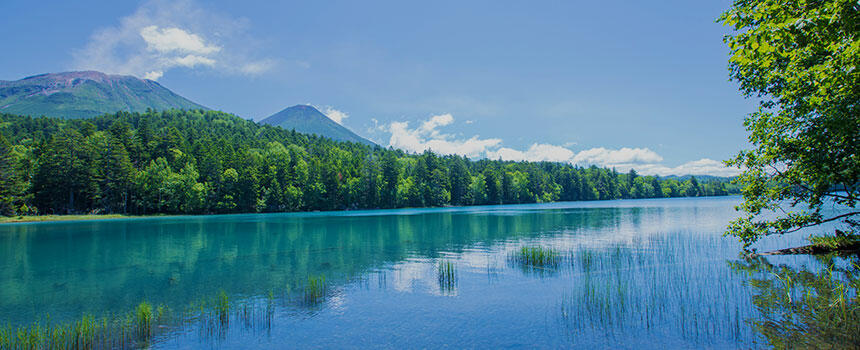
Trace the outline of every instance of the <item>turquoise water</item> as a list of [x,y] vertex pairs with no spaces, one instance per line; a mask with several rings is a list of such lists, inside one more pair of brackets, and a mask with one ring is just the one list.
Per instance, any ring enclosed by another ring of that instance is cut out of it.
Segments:
[[[151,345],[155,348],[189,348],[378,347],[405,348],[591,347],[613,346],[627,348],[761,347],[763,340],[748,323],[760,316],[753,304],[754,292],[746,281],[751,277],[732,268],[741,247],[734,239],[721,237],[727,223],[738,214],[733,209],[740,197],[609,201],[455,208],[390,210],[321,213],[207,216],[0,225],[0,323],[26,324],[49,315],[51,320],[77,319],[84,314],[106,315],[128,312],[143,300],[172,309],[173,320],[159,330]],[[223,292],[230,298],[229,319],[215,326],[201,315],[200,306]],[[521,247],[540,247],[556,251],[555,263],[544,266],[523,265],[512,258]],[[798,235],[766,241],[760,249],[778,248],[801,243]],[[770,262],[811,267],[815,262],[805,257],[778,257]],[[453,275],[443,280],[439,275],[440,262],[453,267]],[[325,281],[323,291],[309,292],[309,279]]]

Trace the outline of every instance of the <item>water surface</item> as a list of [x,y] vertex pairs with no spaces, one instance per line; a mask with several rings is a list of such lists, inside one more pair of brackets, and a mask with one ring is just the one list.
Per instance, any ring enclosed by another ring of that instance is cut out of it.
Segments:
[[[761,347],[767,343],[749,323],[761,317],[752,300],[757,292],[747,281],[764,273],[738,272],[740,244],[722,235],[728,221],[735,217],[739,197],[610,201],[454,208],[388,210],[323,213],[203,216],[0,225],[0,322],[26,324],[50,314],[52,320],[75,319],[84,314],[118,314],[130,311],[143,300],[172,309],[175,320],[157,334],[151,345],[156,348],[271,348],[294,347],[489,348],[531,346],[552,347],[693,348]],[[546,266],[522,265],[512,258],[521,247],[539,247],[558,251],[558,263]],[[224,292],[231,301],[228,320],[214,325],[199,315],[205,303]],[[808,257],[778,257],[768,262],[796,266],[818,266]],[[768,240],[760,248],[784,247],[802,242],[796,236]],[[451,263],[454,278],[440,279],[438,266]],[[324,280],[324,290],[309,297],[308,283]]]

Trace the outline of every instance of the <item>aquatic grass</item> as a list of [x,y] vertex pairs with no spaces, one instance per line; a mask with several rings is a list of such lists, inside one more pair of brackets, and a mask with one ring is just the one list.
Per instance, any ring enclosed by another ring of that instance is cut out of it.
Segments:
[[526,268],[540,268],[538,269],[546,268],[548,269],[557,267],[561,261],[561,255],[557,249],[538,246],[525,246],[509,255],[508,260],[514,264]]
[[152,329],[153,315],[153,311],[152,306],[147,302],[145,301],[140,303],[137,307],[135,311],[135,325],[138,337],[141,339],[145,339],[147,337],[151,335]]
[[[159,334],[196,328],[201,339],[223,340],[226,336],[231,319],[237,320],[247,329],[259,330],[270,333],[275,311],[276,295],[272,292],[266,297],[238,302],[231,300],[226,291],[222,290],[213,298],[205,298],[193,303],[182,312],[178,313],[163,305],[156,306],[144,300],[127,313],[97,317],[87,314],[78,319],[56,323],[47,316],[28,325],[0,325],[0,350],[59,349],[128,349],[149,347],[152,340]],[[318,302],[324,298],[326,291],[325,277],[309,277],[308,298]]]
[[306,305],[316,305],[324,301],[325,297],[327,293],[327,287],[325,278],[324,274],[319,276],[309,276],[307,284],[304,289],[303,300]]
[[221,290],[216,298],[214,308],[218,315],[219,321],[223,324],[229,323],[228,311],[229,313],[229,299],[225,291]]
[[53,324],[48,319],[44,325],[39,320],[30,325],[17,326],[7,325],[0,327],[0,349],[8,350],[27,349],[116,349],[139,348],[151,340],[153,325],[150,312],[147,316],[147,303],[141,303],[146,305],[138,307],[134,312],[118,317],[104,317],[98,319],[91,315],[85,315],[75,321]]
[[[565,334],[574,342],[583,334],[601,334],[609,339],[626,333],[631,329],[642,328],[647,332],[675,329],[680,337],[695,344],[707,345],[730,338],[739,343],[751,339],[753,330],[742,326],[745,314],[751,313],[750,296],[746,287],[737,282],[737,276],[718,262],[685,262],[691,257],[701,257],[712,253],[717,240],[699,243],[682,237],[650,237],[634,244],[615,244],[607,246],[574,248],[565,255],[564,267],[570,267],[570,273],[575,282],[563,293],[558,305],[558,322],[570,332]],[[710,288],[701,289],[701,276],[708,276]]]
[[457,283],[457,274],[455,266],[451,261],[439,261],[437,268],[437,278],[441,292],[452,292],[456,289]]
[[575,258],[570,261],[577,261],[582,269],[587,272],[591,270],[595,262],[595,254],[590,250],[585,250],[578,252],[572,252],[571,255]]

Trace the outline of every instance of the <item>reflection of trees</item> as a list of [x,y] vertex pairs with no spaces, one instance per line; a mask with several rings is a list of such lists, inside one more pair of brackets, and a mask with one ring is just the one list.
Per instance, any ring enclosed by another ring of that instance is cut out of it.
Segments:
[[794,268],[784,265],[773,265],[764,257],[760,256],[730,263],[735,271],[750,275],[749,284],[754,291],[753,302],[760,315],[759,319],[749,320],[754,329],[776,348],[860,348],[860,306],[858,302],[858,290],[860,290],[860,265],[857,258],[842,259],[831,256],[817,258],[823,268],[810,270],[808,267]]
[[574,228],[579,232],[591,232],[618,224],[620,214],[629,214],[629,209],[607,208],[552,210],[486,210],[479,208],[463,210],[442,209],[352,213],[247,215],[19,225],[0,227],[0,314],[15,316],[3,321],[26,322],[49,312],[55,319],[72,318],[87,312],[96,314],[127,310],[143,300],[175,306],[187,305],[206,295],[213,295],[223,288],[229,295],[259,296],[273,290],[301,296],[309,275],[325,275],[333,288],[375,270],[417,256],[437,259],[440,252],[457,252],[474,245],[488,246],[513,238],[537,237],[548,232]]

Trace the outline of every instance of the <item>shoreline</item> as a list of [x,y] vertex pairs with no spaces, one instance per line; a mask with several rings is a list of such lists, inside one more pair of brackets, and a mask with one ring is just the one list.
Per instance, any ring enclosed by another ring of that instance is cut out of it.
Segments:
[[[49,222],[70,221],[88,221],[122,219],[134,219],[164,217],[185,216],[230,215],[255,214],[267,214],[265,213],[252,213],[208,214],[155,214],[141,215],[119,214],[80,214],[58,215],[53,214],[49,215],[30,215],[0,216],[0,224],[27,223]],[[724,196],[677,197],[621,199],[601,200],[571,201],[563,201],[539,203],[534,203],[500,204],[498,205],[515,205],[538,204],[565,203],[581,203],[596,202],[619,201],[635,201],[648,200],[671,199],[710,198],[717,198],[736,197],[740,195],[726,195]],[[462,208],[488,206],[489,205],[468,205],[466,206],[417,207],[389,208],[392,209],[420,209],[443,208]],[[309,211],[281,212],[278,213],[317,213],[322,211]],[[325,212],[349,212],[355,210],[347,209],[340,210],[324,211]],[[379,209],[358,209],[361,210],[381,210]]]
[[162,217],[175,216],[166,214],[140,215],[114,214],[73,214],[69,215],[39,215],[31,216],[27,215],[21,216],[14,216],[8,217],[4,216],[0,216],[0,224],[23,223],[54,222],[65,221],[94,221],[101,220],[124,219],[145,218]]

